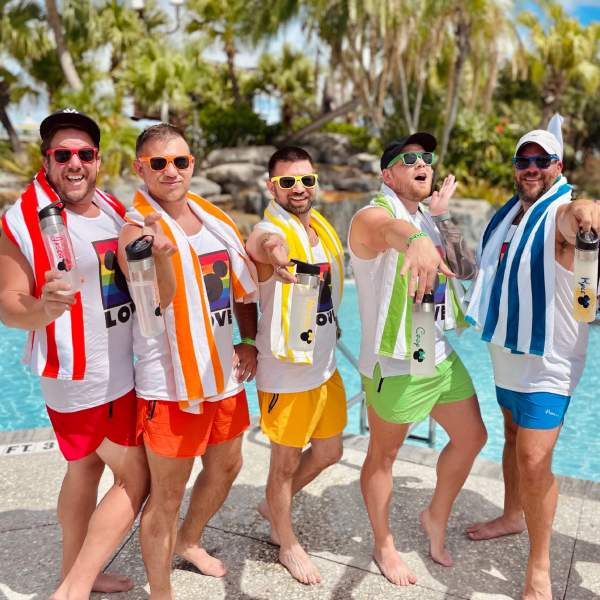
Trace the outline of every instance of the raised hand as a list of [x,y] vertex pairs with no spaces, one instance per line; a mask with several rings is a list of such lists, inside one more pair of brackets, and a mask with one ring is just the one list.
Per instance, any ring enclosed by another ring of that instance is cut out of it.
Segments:
[[444,180],[439,191],[434,191],[429,202],[429,211],[432,216],[437,216],[449,212],[449,203],[451,198],[455,192],[457,185],[454,175],[450,174]]
[[164,233],[159,223],[159,222],[162,217],[159,212],[154,212],[145,217],[144,221],[144,225],[142,229],[142,235],[147,236],[153,237],[152,253],[157,256],[167,257],[171,256],[178,250]]

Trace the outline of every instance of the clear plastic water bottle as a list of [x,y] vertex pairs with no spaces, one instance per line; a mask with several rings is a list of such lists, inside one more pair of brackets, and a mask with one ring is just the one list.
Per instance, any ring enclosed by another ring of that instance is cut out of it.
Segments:
[[38,213],[42,237],[51,268],[59,272],[63,280],[70,285],[70,290],[58,292],[65,294],[75,293],[79,290],[81,283],[71,239],[62,217],[64,206],[61,202],[55,202],[41,209]]
[[431,376],[435,375],[435,313],[434,298],[433,294],[425,294],[421,303],[413,303],[411,335],[410,375]]
[[585,232],[579,231],[576,237],[574,267],[574,275],[573,292],[574,296],[573,307],[573,315],[576,320],[582,322],[592,322],[595,318],[597,299],[598,262],[599,238],[594,231]]
[[155,337],[162,333],[165,327],[161,311],[158,291],[156,283],[156,275],[154,261],[152,254],[153,239],[143,235],[126,246],[126,255],[129,272],[129,280],[128,285],[134,304],[141,334],[145,337]]
[[289,321],[289,335],[288,344],[291,349],[302,351],[309,351],[314,350],[316,334],[316,321],[320,282],[320,269],[318,265],[314,265],[296,260],[292,260],[296,265],[296,273],[297,283],[292,284],[292,292],[291,309]]

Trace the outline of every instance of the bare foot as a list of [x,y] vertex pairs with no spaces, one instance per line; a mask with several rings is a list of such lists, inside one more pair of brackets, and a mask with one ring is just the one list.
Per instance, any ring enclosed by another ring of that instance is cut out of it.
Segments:
[[519,534],[523,532],[526,528],[526,524],[523,515],[516,518],[510,518],[503,515],[495,519],[485,522],[476,523],[467,527],[466,532],[469,538],[477,541],[491,539],[508,535]]
[[134,586],[133,581],[127,576],[114,573],[105,573],[100,573],[97,577],[93,585],[92,592],[111,593],[117,593],[131,590]]
[[281,548],[279,552],[279,560],[283,566],[285,566],[293,577],[301,583],[308,585],[317,584],[321,582],[321,576],[319,571],[303,548],[297,542],[289,548],[285,549]]
[[280,542],[279,538],[272,524],[270,514],[270,510],[266,499],[263,499],[257,507],[258,512],[264,519],[268,521],[270,528],[270,532],[269,541],[273,544],[279,546]]
[[549,566],[533,567],[528,565],[524,590],[522,598],[525,600],[552,600],[551,579],[550,580]]
[[445,547],[444,543],[445,539],[445,526],[441,526],[435,523],[431,517],[428,508],[420,513],[419,519],[422,527],[429,539],[430,549],[430,555],[433,561],[443,566],[449,567],[453,566],[453,560],[450,554]]
[[187,546],[178,540],[175,547],[175,554],[193,564],[203,575],[217,577],[223,577],[227,572],[223,562],[212,556],[203,548],[197,545],[191,545]]
[[416,578],[402,559],[393,545],[391,548],[382,549],[374,548],[373,555],[374,560],[381,572],[393,585],[405,586],[416,583]]

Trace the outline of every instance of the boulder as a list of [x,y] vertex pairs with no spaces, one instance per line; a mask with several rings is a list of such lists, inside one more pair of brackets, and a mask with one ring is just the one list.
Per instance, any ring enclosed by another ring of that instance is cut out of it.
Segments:
[[195,176],[191,178],[190,190],[193,192],[203,197],[207,198],[221,194],[221,186],[208,178],[201,176]]
[[270,157],[276,150],[275,146],[265,145],[260,146],[233,147],[217,149],[210,152],[206,159],[206,162],[209,168],[219,165],[230,163],[248,163],[260,165],[266,168]]
[[222,185],[227,183],[228,184],[246,185],[250,182],[252,182],[258,177],[265,174],[265,167],[250,163],[242,163],[236,162],[232,163],[222,164],[211,167],[205,171],[205,176],[209,179]]
[[319,181],[321,189],[340,190],[358,192],[367,192],[377,190],[380,185],[378,176],[365,174],[358,167],[342,165],[321,165],[319,172]]
[[127,207],[131,206],[136,191],[142,184],[141,179],[131,176],[125,176],[101,180],[100,187],[114,196]]
[[367,153],[359,153],[350,157],[348,164],[359,168],[362,172],[370,174],[378,174],[381,172],[380,165],[380,158],[374,155]]
[[347,164],[348,160],[352,153],[352,145],[350,140],[346,135],[337,133],[315,132],[305,136],[298,141],[298,145],[302,147],[310,146],[319,150],[319,158],[313,157],[314,160],[330,164]]

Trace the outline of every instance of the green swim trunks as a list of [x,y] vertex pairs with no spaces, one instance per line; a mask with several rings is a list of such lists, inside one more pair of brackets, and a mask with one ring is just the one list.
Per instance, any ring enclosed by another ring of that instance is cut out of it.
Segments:
[[405,375],[389,376],[382,379],[379,362],[375,366],[372,378],[362,376],[367,405],[372,407],[379,417],[389,422],[398,424],[418,422],[426,418],[435,406],[464,400],[474,395],[475,391],[470,376],[457,354],[453,352],[442,362],[436,366],[436,375],[429,377]]

